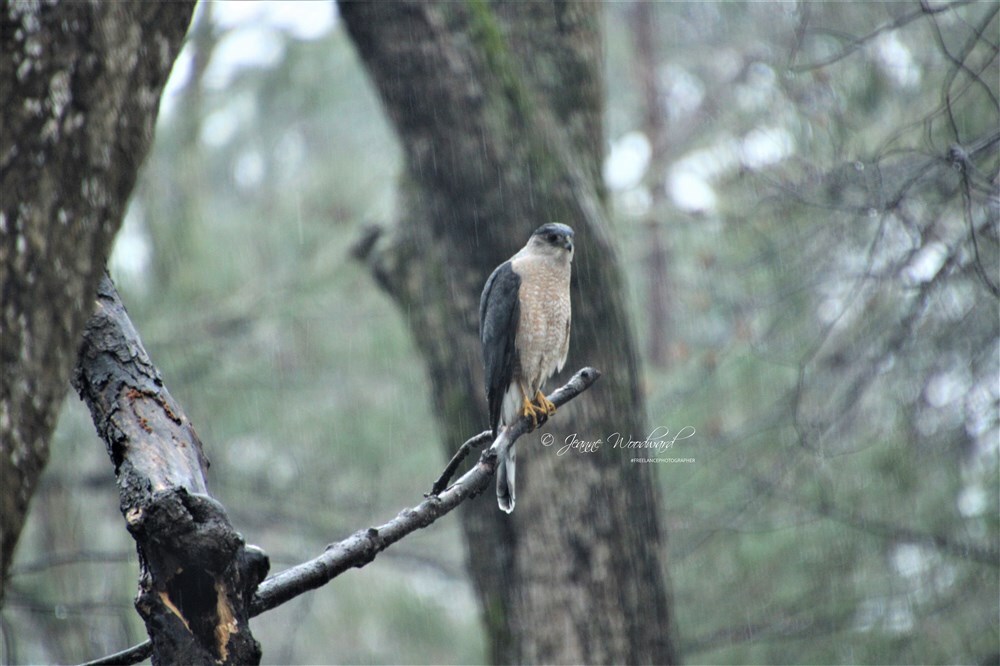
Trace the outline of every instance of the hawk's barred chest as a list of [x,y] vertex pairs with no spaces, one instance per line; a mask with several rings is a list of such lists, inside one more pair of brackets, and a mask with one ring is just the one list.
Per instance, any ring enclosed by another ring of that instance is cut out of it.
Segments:
[[517,344],[520,360],[520,376],[526,380],[532,391],[536,390],[545,378],[554,374],[564,361],[568,348],[569,326],[571,311],[569,291],[570,273],[570,263],[545,257],[516,257],[512,262],[512,268],[521,278],[519,298],[520,302],[520,315],[517,337]]

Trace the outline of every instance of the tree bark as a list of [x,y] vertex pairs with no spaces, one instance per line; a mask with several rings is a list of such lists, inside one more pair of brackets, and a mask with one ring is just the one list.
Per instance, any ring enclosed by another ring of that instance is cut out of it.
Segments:
[[376,278],[404,311],[428,370],[432,402],[441,427],[443,446],[449,455],[466,434],[487,424],[477,322],[479,293],[490,271],[519,248],[534,228],[547,221],[567,222],[577,230],[578,247],[572,287],[573,331],[567,368],[588,364],[600,367],[606,376],[595,388],[566,408],[566,416],[547,428],[558,444],[569,436],[605,442],[595,453],[560,456],[531,437],[520,441],[517,510],[508,518],[490,498],[465,505],[462,518],[470,569],[482,606],[494,663],[669,663],[676,662],[654,479],[648,465],[630,464],[628,452],[612,448],[607,438],[615,432],[641,440],[646,434],[635,349],[616,249],[608,235],[600,173],[603,151],[600,5],[578,3],[403,3],[341,3],[342,16],[404,145],[405,163],[398,225],[369,247],[367,256]]
[[91,410],[93,420],[114,464],[120,495],[120,507],[128,529],[136,542],[140,565],[139,591],[135,604],[152,641],[153,664],[251,664],[260,662],[261,650],[249,629],[250,603],[270,564],[265,554],[255,547],[247,547],[231,524],[224,508],[209,495],[205,475],[208,463],[192,425],[162,383],[159,373],[151,362],[109,278],[105,277],[98,286],[96,311],[86,326],[72,383]]
[[5,3],[0,16],[0,80],[3,130],[0,134],[0,235],[0,270],[3,276],[2,335],[0,339],[0,517],[2,521],[0,572],[4,581],[39,476],[47,461],[49,440],[77,353],[80,334],[93,306],[93,297],[140,165],[150,145],[161,93],[191,19],[194,2],[131,3],[69,2],[52,6],[46,3]]

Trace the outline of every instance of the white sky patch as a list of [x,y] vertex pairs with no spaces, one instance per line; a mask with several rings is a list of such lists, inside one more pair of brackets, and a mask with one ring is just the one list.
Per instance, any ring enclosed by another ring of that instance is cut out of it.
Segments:
[[255,102],[253,98],[244,93],[229,98],[225,104],[209,113],[202,124],[199,137],[200,141],[207,146],[217,148],[225,145],[235,136],[237,131],[245,122],[252,120],[255,110]]
[[731,136],[725,134],[710,147],[693,150],[675,162],[672,171],[679,173],[689,173],[704,179],[714,179],[738,167],[740,162],[740,141]]
[[917,545],[904,543],[897,546],[894,550],[892,557],[894,565],[898,573],[905,577],[913,577],[922,573],[926,567],[927,561],[921,547]]
[[942,408],[965,396],[970,387],[971,379],[966,373],[956,370],[940,373],[931,378],[926,387],[925,392],[926,399],[931,406],[938,408]]
[[699,78],[681,66],[671,63],[659,68],[658,75],[660,88],[663,92],[663,112],[672,120],[691,114],[699,108],[704,98],[704,86]]
[[[680,209],[690,212],[708,212],[716,209],[718,199],[712,183],[739,168],[758,169],[779,163],[794,153],[795,141],[791,133],[780,127],[762,126],[753,129],[740,139],[731,135],[722,135],[713,145],[691,151],[674,162],[665,180],[665,189],[675,205]],[[652,148],[647,137],[642,132],[634,131],[624,135],[612,145],[603,167],[603,177],[610,190],[621,193],[627,193],[640,185],[649,168],[652,157]],[[693,111],[700,103],[702,93],[694,91],[697,80],[681,85],[693,88],[686,94],[692,95],[690,102]],[[638,210],[643,208],[642,201],[637,199],[631,208]],[[677,67],[676,77],[683,80],[682,69]],[[773,75],[773,71],[764,67]]]
[[265,165],[263,157],[256,149],[250,149],[243,151],[233,162],[233,175],[236,186],[245,191],[250,191],[256,189],[262,181],[265,174]]
[[743,139],[740,144],[740,159],[742,164],[749,169],[757,169],[778,163],[791,155],[794,149],[794,139],[789,132],[781,128],[761,127],[750,131]]
[[[206,85],[218,89],[225,88],[239,71],[243,69],[274,66],[284,54],[283,35],[302,40],[316,39],[328,33],[336,24],[335,3],[316,0],[287,0],[243,1],[231,0],[212,2],[212,20],[215,26],[225,33],[219,42],[206,72]],[[178,56],[164,90],[161,110],[163,115],[169,115],[173,110],[177,94],[186,85],[191,73],[192,49],[186,45]],[[195,20],[202,20],[203,8],[199,4]]]
[[935,277],[943,265],[947,256],[947,247],[941,241],[932,241],[920,250],[911,260],[902,273],[904,280],[912,286],[928,282]]
[[751,169],[758,169],[775,164],[785,159],[794,152],[794,138],[787,130],[776,127],[759,127],[752,130],[743,137],[723,136],[711,146],[691,151],[675,162],[668,175],[666,186],[672,200],[680,209],[692,212],[704,212],[714,210],[718,201],[712,183],[742,166]]
[[165,84],[161,98],[160,117],[164,118],[172,113],[176,103],[177,96],[184,87],[190,76],[193,62],[193,53],[191,47],[185,45],[180,52],[175,60],[170,76]]
[[794,138],[786,129],[772,127],[757,127],[741,138],[723,136],[710,147],[694,150],[675,162],[668,175],[666,185],[670,197],[678,208],[691,212],[706,212],[716,209],[717,197],[712,182],[741,167],[757,169],[775,164],[785,159],[794,152]]
[[693,213],[714,211],[717,204],[717,197],[713,188],[706,179],[694,172],[674,169],[667,179],[667,190],[673,202],[679,209]]
[[842,300],[838,297],[831,296],[824,299],[819,306],[817,312],[817,316],[822,323],[828,325],[836,321],[844,311],[844,305]]
[[898,87],[907,88],[917,86],[921,80],[921,72],[919,67],[914,61],[909,50],[897,37],[894,31],[881,36],[874,44],[875,58],[880,68]]
[[716,209],[717,200],[712,181],[740,166],[743,153],[743,141],[727,135],[719,139],[712,146],[691,151],[675,162],[667,177],[666,188],[674,204],[680,209],[691,212],[707,212]]
[[960,513],[967,518],[981,515],[985,513],[988,505],[987,494],[985,490],[979,484],[965,487],[959,494],[957,501],[957,507]]
[[227,108],[212,111],[205,119],[200,130],[200,141],[207,146],[215,148],[223,146],[234,137],[238,128],[238,123],[233,113]]
[[754,62],[748,68],[745,81],[737,86],[735,92],[735,98],[739,107],[745,110],[756,110],[773,104],[778,93],[776,87],[777,75],[769,65],[759,62]]
[[232,0],[213,3],[213,20],[219,27],[227,29],[240,28],[251,26],[267,26],[287,33],[296,39],[309,40],[319,38],[328,32],[335,24],[335,14],[334,3],[317,0],[276,0],[254,1]]
[[284,55],[284,43],[280,32],[274,28],[265,26],[255,26],[232,31],[223,36],[217,44],[205,72],[205,83],[208,88],[221,89],[228,87],[232,80],[241,70],[271,67],[278,63]]
[[610,152],[604,164],[603,173],[606,184],[612,191],[623,191],[631,189],[639,185],[649,166],[652,152],[649,140],[642,132],[634,131],[624,135],[617,141],[612,144]]
[[145,229],[144,210],[139,202],[134,197],[130,202],[120,230],[115,239],[115,243],[109,261],[111,272],[124,277],[133,283],[144,284],[152,256],[152,249],[150,240]]

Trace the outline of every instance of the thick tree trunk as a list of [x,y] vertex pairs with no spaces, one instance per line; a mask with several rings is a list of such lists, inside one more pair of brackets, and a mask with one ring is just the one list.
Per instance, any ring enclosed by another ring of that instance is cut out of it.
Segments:
[[0,133],[0,235],[0,266],[3,294],[0,347],[0,513],[2,520],[0,572],[4,580],[39,476],[47,461],[49,439],[77,356],[80,334],[93,308],[93,296],[140,165],[150,145],[162,89],[190,22],[194,2],[132,3],[105,2],[11,3],[0,9],[0,81],[3,127]]
[[654,482],[649,466],[630,464],[629,454],[606,443],[612,432],[643,440],[645,431],[632,331],[625,311],[622,278],[605,217],[600,172],[603,145],[600,8],[597,4],[531,3],[402,4],[341,4],[342,15],[404,144],[406,164],[398,226],[367,254],[377,278],[405,312],[427,366],[445,448],[449,455],[467,434],[486,425],[477,317],[479,292],[490,271],[520,247],[534,228],[547,221],[565,222],[576,228],[578,245],[572,289],[574,321],[568,368],[594,364],[605,378],[547,428],[558,444],[568,436],[605,442],[596,453],[559,456],[535,436],[519,442],[518,505],[511,517],[500,512],[491,497],[469,504],[463,513],[470,569],[481,600],[495,663],[665,663],[676,662]]

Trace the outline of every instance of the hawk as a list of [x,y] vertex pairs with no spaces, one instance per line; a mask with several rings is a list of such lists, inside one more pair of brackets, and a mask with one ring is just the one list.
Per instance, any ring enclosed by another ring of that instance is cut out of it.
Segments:
[[[480,303],[480,336],[484,357],[485,381],[490,423],[495,439],[502,428],[514,422],[522,415],[529,416],[536,425],[539,417],[553,415],[556,406],[541,393],[544,383],[562,368],[567,358],[571,321],[570,288],[571,264],[574,252],[574,231],[566,224],[550,223],[539,227],[520,251],[493,271],[485,284]],[[497,464],[497,496],[500,509],[508,513],[512,512],[515,504],[515,452],[512,446]]]

